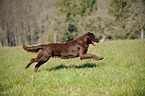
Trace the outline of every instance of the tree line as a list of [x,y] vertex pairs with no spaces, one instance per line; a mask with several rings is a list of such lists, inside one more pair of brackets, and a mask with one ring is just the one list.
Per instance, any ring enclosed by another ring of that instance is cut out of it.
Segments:
[[41,43],[52,42],[62,42],[71,40],[89,31],[94,32],[97,37],[101,39],[103,35],[107,38],[104,39],[132,39],[143,38],[145,27],[145,4],[144,0],[0,0],[0,46],[19,46],[23,44],[29,44],[29,45]]

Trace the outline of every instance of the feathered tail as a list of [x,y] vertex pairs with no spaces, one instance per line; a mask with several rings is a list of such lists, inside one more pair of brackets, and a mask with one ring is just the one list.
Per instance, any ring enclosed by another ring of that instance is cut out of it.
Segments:
[[37,52],[41,49],[42,49],[47,45],[41,45],[28,47],[25,45],[23,45],[23,49],[29,52]]

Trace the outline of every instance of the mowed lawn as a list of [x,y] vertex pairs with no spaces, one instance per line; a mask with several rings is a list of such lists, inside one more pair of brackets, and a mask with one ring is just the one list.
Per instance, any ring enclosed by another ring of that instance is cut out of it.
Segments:
[[102,95],[117,96],[141,96],[145,95],[145,40],[118,40],[116,41],[108,41],[101,43],[97,44],[96,46],[90,45],[88,53],[94,54],[98,56],[102,56],[105,58],[100,61],[96,61],[92,59],[79,60],[79,58],[67,59],[66,60],[57,58],[52,58],[42,66],[38,70],[35,74],[33,71],[36,63],[32,64],[27,70],[24,69],[26,65],[32,58],[36,57],[37,53],[29,53],[23,50],[22,47],[0,47],[0,95],[17,96],[75,96],[73,95],[80,96],[98,96]]

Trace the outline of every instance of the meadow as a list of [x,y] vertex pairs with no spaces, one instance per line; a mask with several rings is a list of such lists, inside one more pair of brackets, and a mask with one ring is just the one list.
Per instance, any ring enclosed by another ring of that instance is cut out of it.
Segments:
[[81,60],[78,58],[69,59],[63,60],[65,59],[52,58],[42,66],[38,70],[35,74],[33,70],[36,63],[32,64],[28,69],[24,69],[26,65],[30,60],[31,58],[36,57],[36,53],[29,53],[23,50],[22,46],[18,47],[0,47],[0,95],[16,96],[75,96],[73,95],[82,96],[98,96],[102,95],[115,96],[141,96],[145,95],[145,40],[118,40],[114,41],[108,41],[101,43],[97,44],[96,46],[90,45],[88,53],[92,53],[98,56],[102,56],[105,58],[100,61],[96,61],[92,59]]

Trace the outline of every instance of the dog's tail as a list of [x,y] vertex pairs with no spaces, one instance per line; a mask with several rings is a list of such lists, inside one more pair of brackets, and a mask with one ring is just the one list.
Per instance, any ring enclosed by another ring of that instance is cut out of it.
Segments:
[[29,52],[37,52],[41,49],[42,49],[47,45],[43,45],[33,46],[29,47],[25,45],[23,45],[23,49]]

